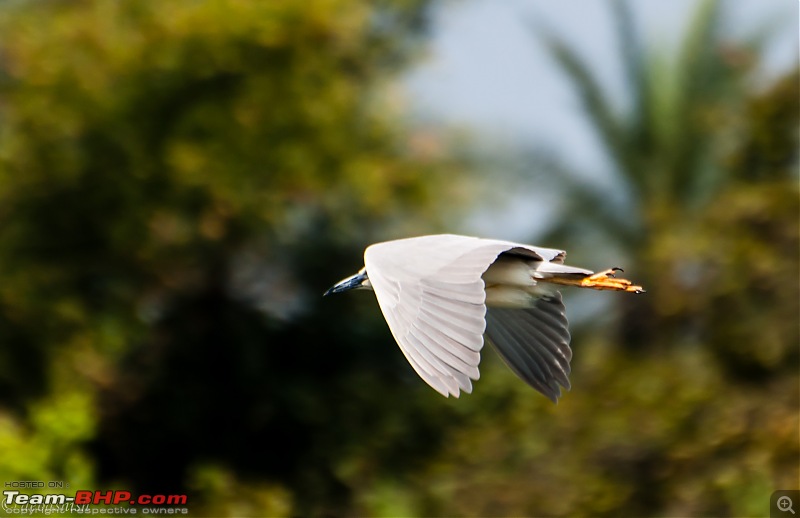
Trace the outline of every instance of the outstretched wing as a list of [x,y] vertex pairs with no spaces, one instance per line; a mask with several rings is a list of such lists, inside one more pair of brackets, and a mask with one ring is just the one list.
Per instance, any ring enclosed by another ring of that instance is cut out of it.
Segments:
[[423,380],[443,395],[459,396],[461,390],[471,393],[472,385],[471,380],[479,378],[480,351],[483,345],[483,334],[486,328],[486,313],[484,283],[481,276],[501,253],[511,250],[541,260],[553,260],[564,256],[562,251],[547,249],[539,249],[509,242],[450,235],[436,235],[392,241],[370,246],[365,253],[365,263],[368,275],[382,311],[394,337],[408,361]]
[[532,308],[519,309],[490,307],[487,314],[487,336],[497,352],[505,362],[520,378],[554,402],[561,396],[560,385],[569,390],[570,386],[569,377],[572,352],[569,346],[570,338],[565,310],[560,293],[556,291],[553,295],[537,298]]

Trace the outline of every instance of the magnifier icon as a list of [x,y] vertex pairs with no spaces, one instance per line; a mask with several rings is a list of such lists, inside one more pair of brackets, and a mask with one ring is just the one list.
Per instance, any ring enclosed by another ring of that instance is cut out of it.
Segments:
[[794,515],[796,513],[793,509],[793,503],[791,499],[787,496],[781,496],[777,501],[777,506],[780,511],[784,512],[789,511]]

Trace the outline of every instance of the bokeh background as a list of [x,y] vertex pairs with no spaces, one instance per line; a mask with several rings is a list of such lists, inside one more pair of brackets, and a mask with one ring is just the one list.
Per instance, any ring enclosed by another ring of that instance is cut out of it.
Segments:
[[[654,9],[617,1],[551,3],[312,0],[254,1],[3,1],[0,11],[0,480],[64,480],[76,489],[118,489],[165,494],[185,491],[196,516],[764,516],[773,490],[800,488],[800,267],[798,161],[797,3],[768,1],[742,12],[735,2],[698,1]],[[619,264],[648,294],[566,293],[573,334],[573,389],[555,406],[514,377],[487,347],[474,395],[445,400],[417,378],[394,343],[371,293],[320,298],[325,288],[362,266],[361,251],[371,242],[441,231],[481,234],[567,249],[572,264],[598,269]]]

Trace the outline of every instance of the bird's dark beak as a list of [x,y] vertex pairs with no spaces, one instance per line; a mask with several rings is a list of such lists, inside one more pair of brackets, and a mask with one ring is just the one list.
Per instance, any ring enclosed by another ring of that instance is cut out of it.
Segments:
[[326,296],[331,294],[340,293],[361,287],[363,282],[369,278],[365,272],[360,272],[339,282],[327,290],[322,296]]

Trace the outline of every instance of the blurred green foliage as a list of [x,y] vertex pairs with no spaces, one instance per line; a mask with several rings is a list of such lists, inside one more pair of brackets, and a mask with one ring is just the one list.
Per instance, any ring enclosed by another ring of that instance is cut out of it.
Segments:
[[[79,488],[114,486],[159,493],[187,490],[212,512],[239,514],[239,507],[269,514],[345,512],[356,488],[348,483],[362,471],[397,473],[435,447],[442,436],[433,397],[415,403],[408,393],[421,393],[371,304],[357,297],[330,303],[319,297],[326,287],[358,265],[364,244],[436,223],[441,208],[460,191],[443,186],[452,181],[458,162],[441,154],[436,137],[408,133],[397,123],[398,103],[384,88],[403,67],[423,31],[424,2],[289,1],[285,2],[99,1],[5,3],[0,10],[0,322],[3,457],[0,466],[3,479],[65,480]],[[394,411],[380,410],[395,400]]]
[[596,257],[625,257],[633,278],[649,288],[641,298],[596,294],[616,317],[611,326],[590,321],[574,328],[573,390],[555,407],[514,378],[492,353],[485,353],[476,393],[459,401],[442,399],[418,380],[395,346],[370,295],[321,300],[321,291],[359,266],[361,250],[369,242],[431,231],[468,198],[471,175],[437,136],[413,131],[400,123],[400,106],[389,87],[424,37],[425,1],[157,1],[8,2],[0,7],[0,476],[4,480],[63,480],[80,489],[120,488],[151,493],[189,492],[193,514],[240,516],[335,515],[764,515],[773,489],[799,487],[798,261],[798,72],[769,85],[753,85],[758,48],[725,43],[716,3],[703,3],[678,55],[656,54],[638,37],[625,5],[616,4],[631,104],[623,114],[612,109],[590,66],[554,35],[547,40],[586,103],[588,117],[608,149],[616,174],[609,192],[562,167],[552,179],[569,203],[549,238],[535,242],[568,248],[575,264],[601,268]]

